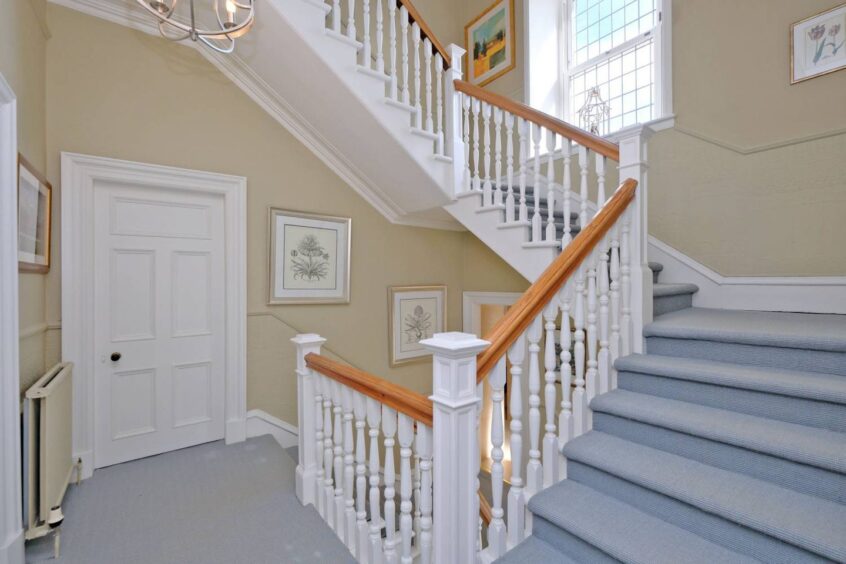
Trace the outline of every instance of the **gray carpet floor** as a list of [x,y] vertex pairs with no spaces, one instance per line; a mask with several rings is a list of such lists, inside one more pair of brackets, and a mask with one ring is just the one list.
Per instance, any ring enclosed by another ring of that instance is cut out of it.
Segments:
[[73,564],[239,564],[329,562],[354,562],[352,556],[311,506],[303,507],[295,496],[295,462],[269,435],[230,446],[215,442],[98,470],[79,486],[70,486],[64,502],[65,522],[62,527],[61,559],[52,561],[52,540],[49,536],[27,545],[27,562],[53,562]]

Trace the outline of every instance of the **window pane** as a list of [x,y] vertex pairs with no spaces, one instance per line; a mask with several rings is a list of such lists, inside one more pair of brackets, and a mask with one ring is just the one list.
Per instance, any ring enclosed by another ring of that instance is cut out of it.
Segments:
[[577,39],[573,44],[574,60],[580,48],[588,47],[589,57],[597,56],[640,34],[650,30],[654,26],[656,10],[655,6],[656,0],[573,0],[574,6],[570,34]]

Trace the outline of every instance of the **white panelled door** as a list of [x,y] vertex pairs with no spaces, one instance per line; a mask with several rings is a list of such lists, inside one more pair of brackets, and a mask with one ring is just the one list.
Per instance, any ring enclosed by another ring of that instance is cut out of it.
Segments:
[[223,196],[98,181],[94,188],[95,360],[94,390],[95,402],[95,468],[224,438],[225,350],[225,301],[224,205]]

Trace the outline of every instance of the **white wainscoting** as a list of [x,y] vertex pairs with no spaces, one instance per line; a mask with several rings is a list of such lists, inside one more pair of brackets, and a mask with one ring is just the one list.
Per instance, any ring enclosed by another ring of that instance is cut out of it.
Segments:
[[272,435],[279,445],[283,448],[289,448],[298,444],[298,428],[260,409],[254,409],[247,412],[246,434],[248,438],[266,435]]
[[649,260],[661,263],[664,267],[659,278],[661,282],[683,282],[696,284],[700,289],[693,297],[693,306],[699,307],[765,311],[781,311],[815,313],[831,313],[846,314],[846,276],[816,277],[733,277],[723,276],[663,242],[650,236],[648,254]]

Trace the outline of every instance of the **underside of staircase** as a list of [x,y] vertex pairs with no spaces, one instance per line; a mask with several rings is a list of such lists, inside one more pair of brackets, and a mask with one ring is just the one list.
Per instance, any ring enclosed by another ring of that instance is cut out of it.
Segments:
[[568,478],[534,495],[528,505],[533,516],[532,535],[503,557],[500,562],[618,562],[663,563],[764,562],[781,563],[846,561],[846,316],[735,311],[691,308],[695,285],[660,283],[661,264],[653,264],[655,321],[645,328],[646,352],[617,359],[618,388],[592,400],[593,429],[563,447]]

